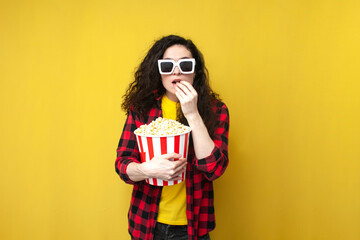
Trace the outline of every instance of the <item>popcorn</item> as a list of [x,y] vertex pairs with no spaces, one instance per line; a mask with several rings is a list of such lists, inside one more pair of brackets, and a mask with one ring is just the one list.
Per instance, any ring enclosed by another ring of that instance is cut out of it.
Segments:
[[154,136],[158,136],[177,135],[182,134],[186,132],[190,132],[191,128],[180,123],[180,122],[170,119],[159,117],[157,119],[148,124],[141,125],[139,128],[134,131],[134,133],[138,135]]
[[[149,162],[155,157],[174,152],[179,154],[186,159],[188,155],[191,128],[180,123],[174,120],[159,117],[149,124],[142,125],[134,131],[140,156],[141,162]],[[149,178],[145,179],[146,183],[156,186],[168,186],[180,183],[185,180],[185,173],[182,173],[179,180],[173,180],[169,181],[165,179],[153,178]],[[171,161],[178,161],[180,158],[168,159]]]

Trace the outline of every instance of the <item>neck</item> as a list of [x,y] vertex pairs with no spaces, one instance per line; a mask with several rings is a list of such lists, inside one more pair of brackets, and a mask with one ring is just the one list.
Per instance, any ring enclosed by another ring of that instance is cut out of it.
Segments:
[[166,95],[166,97],[170,100],[174,102],[179,102],[179,101],[176,96],[177,95],[172,94],[167,92]]

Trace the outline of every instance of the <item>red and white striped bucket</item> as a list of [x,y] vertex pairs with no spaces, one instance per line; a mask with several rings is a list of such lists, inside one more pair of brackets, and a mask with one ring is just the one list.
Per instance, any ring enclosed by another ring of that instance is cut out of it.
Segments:
[[[169,153],[173,153],[173,152],[181,154],[181,156],[187,159],[189,143],[190,131],[178,135],[156,136],[147,136],[135,134],[136,136],[137,142],[139,149],[141,158],[141,162],[145,162],[150,161],[153,157],[158,156]],[[182,180],[171,181],[167,181],[160,179],[154,178],[150,178],[146,179],[146,182],[152,185],[159,186],[167,186],[177,184],[181,182],[185,179],[185,173],[182,173]],[[170,159],[175,161],[179,159],[177,158],[173,159]]]

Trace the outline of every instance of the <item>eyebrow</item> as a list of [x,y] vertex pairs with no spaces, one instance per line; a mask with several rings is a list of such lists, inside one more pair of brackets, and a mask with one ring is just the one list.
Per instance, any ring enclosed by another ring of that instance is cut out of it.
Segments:
[[[182,59],[190,59],[192,57],[181,57],[183,58],[179,58]],[[162,58],[164,59],[175,60],[172,58]]]

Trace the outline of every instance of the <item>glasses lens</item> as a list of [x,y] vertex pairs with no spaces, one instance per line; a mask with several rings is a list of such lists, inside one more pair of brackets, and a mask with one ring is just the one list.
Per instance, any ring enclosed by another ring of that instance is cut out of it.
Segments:
[[191,72],[193,68],[193,63],[190,61],[184,61],[180,63],[180,67],[183,72]]
[[171,72],[173,67],[173,63],[171,62],[161,62],[160,67],[161,65],[161,71],[165,73],[169,73]]

